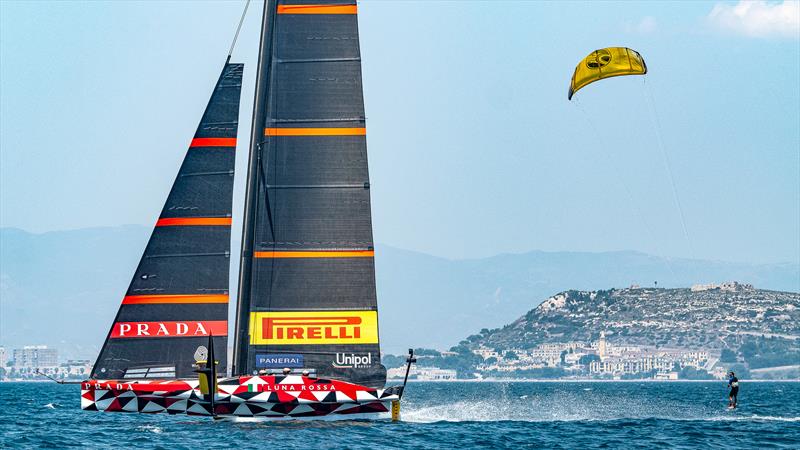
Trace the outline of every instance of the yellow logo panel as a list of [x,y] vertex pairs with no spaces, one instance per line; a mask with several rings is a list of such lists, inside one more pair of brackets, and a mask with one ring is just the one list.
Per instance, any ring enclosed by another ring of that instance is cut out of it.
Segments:
[[250,345],[257,345],[328,344],[373,344],[378,342],[377,311],[317,311],[287,312],[250,312]]

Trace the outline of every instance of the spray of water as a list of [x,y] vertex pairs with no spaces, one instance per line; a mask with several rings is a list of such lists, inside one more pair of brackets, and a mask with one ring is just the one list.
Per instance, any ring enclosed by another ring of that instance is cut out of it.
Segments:
[[543,422],[570,421],[611,421],[627,419],[639,420],[646,419],[708,421],[774,421],[797,422],[800,418],[794,415],[785,416],[761,415],[742,409],[731,411],[726,410],[726,398],[710,385],[701,389],[708,393],[700,398],[695,395],[675,395],[665,396],[661,386],[652,383],[647,387],[636,389],[613,388],[609,386],[587,387],[565,385],[561,387],[546,386],[538,383],[476,383],[469,391],[445,400],[438,395],[418,396],[409,399],[403,407],[403,421],[424,423],[439,422],[483,422],[506,421]]

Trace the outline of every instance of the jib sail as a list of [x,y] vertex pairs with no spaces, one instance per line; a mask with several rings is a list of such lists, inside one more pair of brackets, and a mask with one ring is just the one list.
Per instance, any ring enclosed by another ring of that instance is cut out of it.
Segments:
[[287,368],[313,370],[318,374],[378,388],[385,384],[385,369],[380,363],[365,120],[356,5],[354,1],[281,1],[265,5],[257,83],[244,224],[234,368],[237,374],[251,374],[262,370]]
[[213,335],[221,372],[225,371],[229,290],[230,237],[232,210],[232,195],[239,106],[243,64],[226,64],[219,79],[158,220],[93,370],[92,378],[109,379],[197,377],[192,370],[193,356],[197,348],[208,344],[208,336]]

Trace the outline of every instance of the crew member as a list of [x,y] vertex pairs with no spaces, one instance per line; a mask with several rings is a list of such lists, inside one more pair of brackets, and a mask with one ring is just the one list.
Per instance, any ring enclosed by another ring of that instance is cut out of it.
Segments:
[[739,381],[732,370],[729,374],[728,387],[730,388],[729,399],[729,408],[733,409],[737,407],[738,401]]

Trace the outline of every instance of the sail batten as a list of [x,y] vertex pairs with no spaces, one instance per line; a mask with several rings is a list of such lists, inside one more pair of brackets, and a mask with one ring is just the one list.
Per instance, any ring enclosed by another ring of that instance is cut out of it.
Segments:
[[[206,344],[211,334],[216,346],[225,352],[228,329],[227,314],[229,299],[230,234],[232,222],[232,194],[240,95],[243,66],[239,64],[225,64],[194,137],[190,142],[181,167],[159,217],[103,347],[92,372],[92,379],[134,378],[155,369],[167,367],[169,377],[194,378],[193,356],[198,347]],[[205,177],[198,174],[226,174],[222,176]],[[223,371],[226,357],[221,354]]]
[[[380,363],[374,259],[366,137],[356,2],[352,1],[281,1],[265,5],[253,128],[253,135],[245,217],[236,339],[235,372],[244,375],[271,368],[262,363],[274,359],[271,355],[294,354],[304,367],[318,374],[377,388],[385,384],[385,369]],[[340,364],[344,356],[358,355],[359,364]]]

